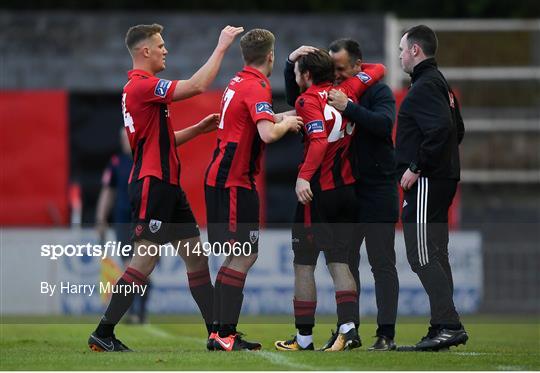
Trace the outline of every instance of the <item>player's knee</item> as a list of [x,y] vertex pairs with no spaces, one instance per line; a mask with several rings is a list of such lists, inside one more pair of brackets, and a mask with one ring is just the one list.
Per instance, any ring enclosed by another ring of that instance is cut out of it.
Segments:
[[334,279],[344,273],[351,274],[348,264],[339,262],[331,261],[332,262],[327,262],[327,267],[331,275]]
[[185,258],[184,259],[186,266],[187,270],[190,271],[197,271],[202,270],[208,268],[208,257],[203,255],[197,255],[193,256],[189,256]]
[[246,273],[253,265],[256,261],[258,257],[258,253],[253,253],[247,256],[241,256],[233,257],[230,259],[230,263],[227,267]]
[[158,258],[154,256],[144,255],[140,256],[134,256],[128,266],[134,269],[146,276],[149,276],[152,272],[157,262]]
[[305,276],[303,275],[313,276],[314,272],[316,268],[316,265],[308,265],[298,264],[294,264],[294,268],[295,276]]

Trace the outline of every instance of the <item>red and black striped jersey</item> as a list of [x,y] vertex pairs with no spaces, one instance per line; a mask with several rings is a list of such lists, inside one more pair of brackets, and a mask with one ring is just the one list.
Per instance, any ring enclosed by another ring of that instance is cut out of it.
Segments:
[[[337,89],[343,91],[351,101],[356,102],[365,90],[384,76],[384,65],[370,65],[370,67],[357,75],[346,80],[336,86],[329,82],[309,87],[297,100],[295,106],[297,114],[302,117],[304,124],[303,128],[305,139],[304,158],[299,167],[299,176],[311,182],[312,188],[323,191],[337,188],[344,185],[348,185],[356,182],[352,170],[350,156],[350,145],[355,125],[342,116],[339,111],[327,103],[328,99],[328,92],[332,89]],[[324,142],[324,147],[320,148],[316,145],[315,149],[325,151],[324,156],[320,155],[312,160],[308,160],[307,157],[311,144]],[[309,164],[313,161],[321,163]]]
[[235,186],[250,189],[256,189],[255,176],[259,173],[261,159],[264,148],[264,144],[259,135],[257,128],[257,122],[261,120],[268,120],[274,123],[274,116],[272,105],[271,87],[268,78],[257,69],[247,66],[232,79],[224,92],[221,104],[221,117],[217,132],[217,144],[210,163],[207,169],[205,179],[205,184],[214,187],[227,188]]
[[176,152],[174,132],[172,126],[168,106],[172,101],[173,94],[178,81],[161,79],[144,70],[132,70],[127,73],[129,79],[123,90],[122,101],[122,109],[125,125],[132,151],[134,162],[129,181],[130,183],[146,176],[153,176],[165,182],[175,185],[180,185],[180,162]]

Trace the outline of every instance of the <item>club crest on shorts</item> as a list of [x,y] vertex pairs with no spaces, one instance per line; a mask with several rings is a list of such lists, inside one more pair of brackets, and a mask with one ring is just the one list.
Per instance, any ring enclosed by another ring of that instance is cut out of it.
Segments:
[[149,223],[149,228],[151,232],[152,233],[156,233],[160,228],[162,223],[160,220],[152,219],[151,219]]
[[257,230],[253,230],[255,231],[250,231],[250,233],[249,237],[252,244],[253,244],[258,241],[259,235],[259,231]]

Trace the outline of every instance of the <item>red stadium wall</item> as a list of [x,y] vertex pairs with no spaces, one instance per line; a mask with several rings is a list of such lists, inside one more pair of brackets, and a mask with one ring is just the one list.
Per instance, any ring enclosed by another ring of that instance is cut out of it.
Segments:
[[24,226],[59,225],[68,223],[67,185],[68,181],[68,102],[67,93],[63,91],[1,91],[0,96],[0,155],[0,193],[1,197],[0,210],[0,225]]

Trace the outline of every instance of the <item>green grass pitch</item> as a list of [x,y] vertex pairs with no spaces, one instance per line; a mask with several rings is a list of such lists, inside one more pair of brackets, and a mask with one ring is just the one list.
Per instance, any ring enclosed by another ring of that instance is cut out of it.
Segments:
[[[353,351],[332,353],[314,352],[277,352],[273,346],[273,340],[287,338],[295,331],[289,317],[243,317],[239,328],[249,336],[246,338],[263,342],[263,350],[258,352],[206,352],[204,328],[192,317],[154,318],[151,324],[139,326],[121,325],[117,327],[116,333],[119,338],[137,352],[125,354],[94,353],[89,350],[86,343],[89,334],[93,329],[97,317],[89,319],[41,318],[27,319],[3,317],[0,332],[0,369],[5,370],[540,370],[540,336],[539,321],[537,317],[513,317],[475,316],[463,318],[470,337],[468,345],[453,349],[449,352],[431,353],[410,353],[398,352],[370,353],[365,350],[372,343],[375,330],[374,319],[368,319],[363,322],[360,331],[364,346]],[[400,344],[415,343],[426,331],[427,318],[399,318],[396,341]],[[320,317],[314,333],[316,347],[321,346],[329,336],[333,317]]]

